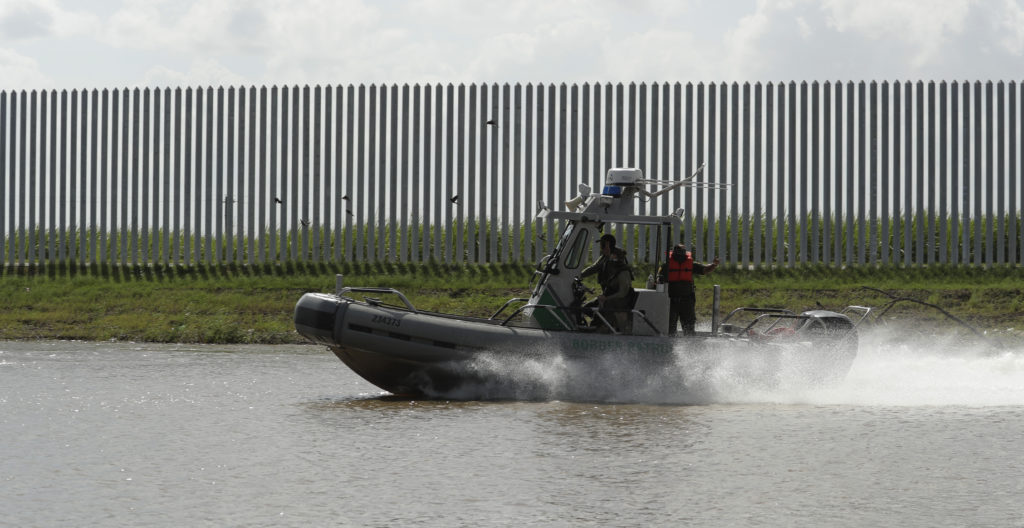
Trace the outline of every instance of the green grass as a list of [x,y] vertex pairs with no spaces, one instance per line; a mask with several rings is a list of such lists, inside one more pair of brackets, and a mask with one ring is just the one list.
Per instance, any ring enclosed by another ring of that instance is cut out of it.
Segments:
[[[82,266],[69,263],[43,266],[6,267],[0,276],[0,339],[63,339],[222,343],[303,343],[291,324],[294,304],[304,292],[334,291],[336,273],[344,274],[346,286],[387,286],[402,290],[418,309],[489,317],[508,298],[529,296],[527,286],[533,271],[531,266],[511,265],[472,266],[376,264],[295,264],[252,266],[236,265],[183,267],[147,266]],[[744,270],[722,267],[711,276],[698,277],[698,312],[704,321],[711,316],[711,284],[722,285],[722,309],[726,312],[738,306],[784,307],[796,310],[812,309],[820,305],[835,309],[851,304],[882,306],[889,298],[860,287],[868,286],[939,305],[980,328],[1004,331],[1007,327],[1024,331],[1024,272],[1018,267],[989,268],[938,266],[918,268],[805,266],[799,268]],[[944,324],[938,313],[911,304],[894,311],[893,315],[915,321]],[[647,271],[641,269],[635,284],[639,286]]]
[[[483,219],[465,219],[446,233],[446,226],[410,220],[404,233],[399,223],[347,225],[334,230],[324,227],[258,232],[255,240],[238,233],[216,237],[153,229],[98,232],[92,229],[70,229],[62,234],[36,227],[10,234],[0,241],[0,253],[14,261],[36,263],[73,255],[78,262],[144,263],[189,265],[222,263],[335,261],[336,254],[344,262],[398,261],[401,250],[408,259],[431,255],[436,259],[460,262],[501,261],[506,253],[510,259],[534,261],[553,247],[558,235],[539,220],[526,224],[507,225]],[[822,263],[826,254],[833,265],[860,264],[860,239],[864,239],[864,264],[881,263],[925,265],[942,260],[973,263],[986,262],[990,252],[997,261],[999,248],[1005,249],[1004,261],[1021,262],[1024,249],[1018,242],[1024,226],[1021,215],[990,216],[965,221],[960,217],[936,217],[929,223],[927,213],[892,217],[883,232],[882,218],[849,221],[843,216],[796,218],[796,232],[792,232],[786,211],[778,218],[728,217],[721,223],[719,217],[694,219],[694,232],[685,234],[691,247],[712,247],[725,261],[768,263],[809,262],[816,257]],[[647,246],[657,245],[651,228],[635,226],[623,231],[624,238],[631,237],[636,247],[642,239]],[[734,243],[738,251],[748,250],[746,257],[730,254]],[[920,227],[925,243],[919,249],[916,237]],[[636,250],[632,259],[635,263],[647,258]],[[991,227],[994,235],[990,247],[986,231]],[[905,245],[905,234],[910,233],[909,245]],[[827,246],[825,226],[830,226]],[[725,239],[727,248],[718,247]],[[794,248],[788,245],[792,234]]]

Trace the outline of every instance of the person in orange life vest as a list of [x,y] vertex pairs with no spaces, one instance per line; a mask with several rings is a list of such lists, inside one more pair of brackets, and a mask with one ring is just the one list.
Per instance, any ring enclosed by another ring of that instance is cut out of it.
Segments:
[[669,253],[667,261],[659,271],[658,282],[667,283],[670,300],[669,329],[669,335],[675,335],[678,322],[682,322],[683,335],[694,335],[696,318],[695,307],[695,289],[693,281],[693,274],[702,275],[710,273],[718,266],[720,260],[716,257],[711,265],[706,265],[694,262],[691,254],[683,244],[677,244]]

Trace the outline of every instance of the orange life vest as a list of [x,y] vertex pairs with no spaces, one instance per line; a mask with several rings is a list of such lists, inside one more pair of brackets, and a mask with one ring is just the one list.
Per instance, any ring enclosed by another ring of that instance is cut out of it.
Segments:
[[693,260],[690,252],[686,252],[686,257],[684,261],[680,262],[674,259],[669,256],[668,261],[668,283],[683,281],[688,282],[693,282]]

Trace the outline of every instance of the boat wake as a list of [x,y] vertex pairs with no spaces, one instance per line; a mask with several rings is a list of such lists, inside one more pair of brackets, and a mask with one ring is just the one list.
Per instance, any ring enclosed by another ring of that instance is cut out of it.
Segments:
[[749,345],[730,342],[709,343],[697,353],[681,344],[666,362],[654,364],[637,362],[634,355],[609,353],[598,359],[577,360],[553,350],[525,350],[518,353],[485,354],[467,367],[470,378],[489,381],[470,382],[448,391],[429,394],[443,399],[564,401],[695,405],[753,403],[832,405],[924,406],[989,406],[1024,405],[1024,346],[995,348],[979,339],[965,340],[962,336],[946,338],[916,336],[914,340],[903,338],[909,333],[895,329],[874,329],[862,332],[859,353],[849,373],[843,379],[831,380],[812,371],[817,367],[805,361],[806,349],[782,348],[771,354],[751,354]]
[[995,342],[981,338],[959,334],[944,336],[924,336],[901,328],[877,329],[861,331],[860,351],[851,371],[841,384],[823,389],[809,395],[805,401],[824,404],[920,406],[969,406],[976,407],[1024,405],[1024,344],[1018,338],[1015,343],[996,346]]

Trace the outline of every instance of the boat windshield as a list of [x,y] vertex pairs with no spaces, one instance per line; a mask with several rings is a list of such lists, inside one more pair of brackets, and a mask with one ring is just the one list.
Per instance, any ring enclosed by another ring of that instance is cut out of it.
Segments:
[[570,239],[575,228],[575,222],[569,222],[566,226],[552,255],[557,255],[561,253],[561,252],[568,243]]
[[581,229],[575,239],[565,260],[565,266],[569,269],[574,269],[578,268],[582,257],[585,252],[589,238],[589,230],[585,229]]
[[541,261],[538,269],[549,271],[552,267],[556,266],[562,252],[568,244],[571,238],[575,228],[575,222],[569,222],[563,232],[551,254],[544,257]]

